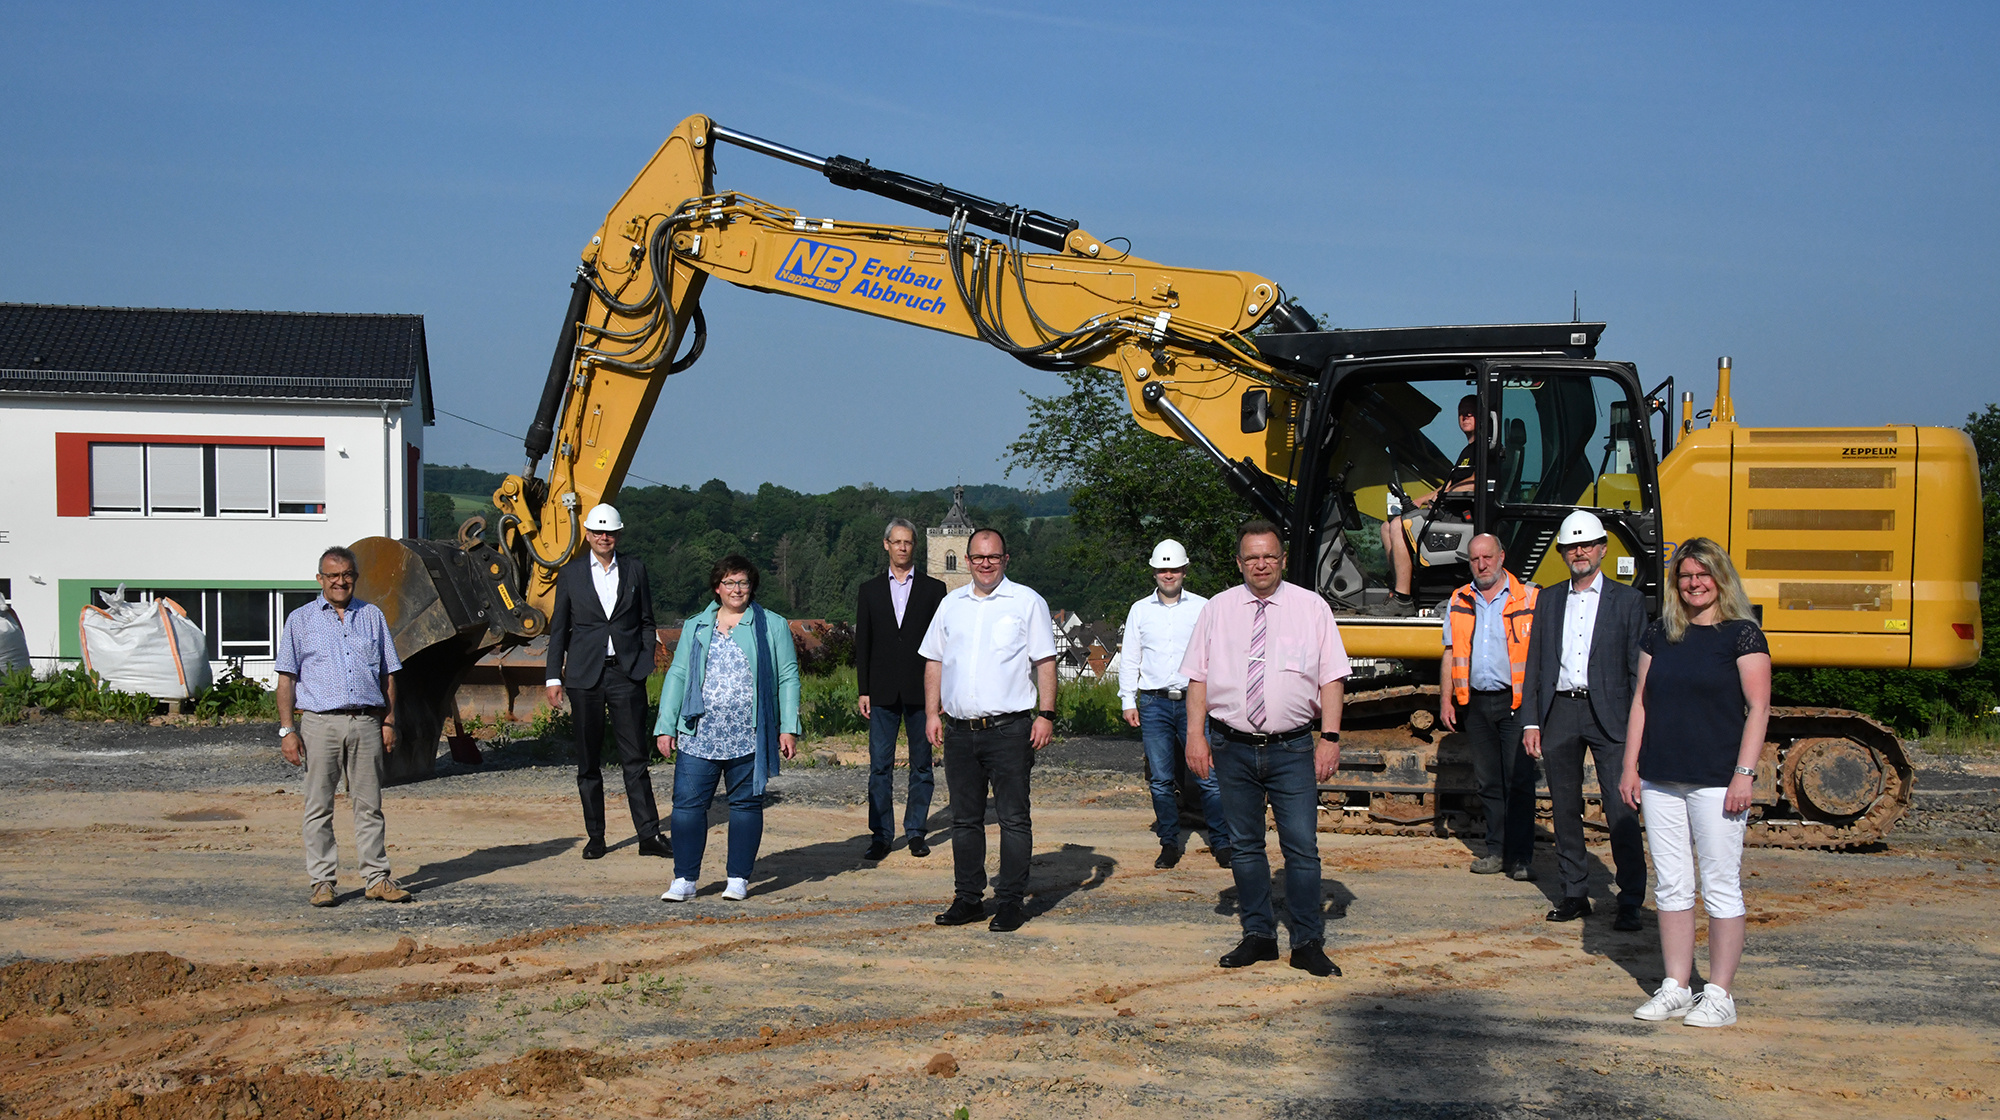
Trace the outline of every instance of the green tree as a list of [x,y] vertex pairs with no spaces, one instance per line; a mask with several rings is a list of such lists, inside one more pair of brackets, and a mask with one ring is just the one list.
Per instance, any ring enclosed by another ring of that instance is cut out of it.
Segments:
[[424,496],[425,522],[429,536],[433,539],[450,539],[455,536],[458,525],[454,501],[448,494],[434,491],[425,491]]
[[1072,531],[1048,542],[1075,571],[1098,573],[1087,589],[1093,615],[1122,617],[1124,607],[1151,585],[1147,558],[1159,538],[1179,539],[1190,552],[1190,587],[1206,595],[1237,581],[1233,562],[1236,528],[1251,515],[1246,505],[1227,487],[1214,463],[1194,446],[1147,432],[1132,420],[1122,379],[1114,372],[1088,368],[1062,373],[1068,391],[1045,397],[1029,395],[1030,428],[1009,447],[1009,475],[1017,469],[1051,485],[1069,487]]
[[1984,517],[1981,607],[1984,647],[1981,659],[1972,666],[1954,670],[1868,670],[1824,668],[1780,671],[1774,675],[1774,694],[1781,703],[1843,707],[1864,712],[1913,734],[1989,716],[2000,696],[2000,653],[1995,650],[1995,636],[2000,633],[2000,404],[1989,404],[1983,413],[1970,414],[1964,428],[1972,440],[1978,458]]

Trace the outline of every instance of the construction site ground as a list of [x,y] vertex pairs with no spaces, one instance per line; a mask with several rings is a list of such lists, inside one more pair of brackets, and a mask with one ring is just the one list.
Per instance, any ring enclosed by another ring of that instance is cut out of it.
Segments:
[[[0,731],[0,1117],[1145,1117],[1921,1117],[2000,1116],[2000,764],[1920,755],[1917,806],[1888,843],[1860,852],[1751,850],[1744,861],[1751,922],[1733,1029],[1702,1030],[1630,1017],[1662,975],[1655,934],[1613,932],[1607,849],[1593,847],[1595,916],[1575,924],[1542,920],[1558,888],[1552,851],[1538,849],[1539,882],[1467,874],[1469,846],[1461,840],[1321,833],[1329,951],[1345,975],[1321,980],[1277,962],[1227,972],[1215,960],[1238,939],[1232,880],[1196,842],[1178,868],[1160,871],[1135,741],[1073,740],[1050,746],[1034,773],[1035,850],[1027,926],[1013,935],[932,923],[952,893],[940,774],[931,857],[865,862],[865,768],[796,766],[776,780],[749,900],[721,900],[723,829],[716,811],[700,896],[686,905],[659,901],[672,870],[627,842],[586,863],[572,770],[555,744],[508,744],[478,771],[442,761],[438,777],[385,793],[391,861],[415,901],[397,906],[362,899],[344,799],[337,811],[344,876],[338,908],[309,908],[300,844],[300,774],[280,761],[270,726],[138,728],[45,720]],[[607,775],[612,820],[625,819],[613,767]],[[652,771],[664,805],[672,769]]]

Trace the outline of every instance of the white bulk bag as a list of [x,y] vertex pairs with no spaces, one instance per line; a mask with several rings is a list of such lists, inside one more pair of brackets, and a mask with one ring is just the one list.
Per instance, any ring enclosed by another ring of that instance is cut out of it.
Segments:
[[5,597],[0,595],[0,674],[31,668],[31,662],[28,647],[20,620]]
[[157,599],[149,603],[125,602],[122,584],[114,594],[105,596],[105,607],[88,606],[82,611],[81,624],[85,666],[97,672],[111,688],[132,693],[143,692],[162,700],[181,700],[211,686],[214,681],[206,655],[206,636],[171,599]]

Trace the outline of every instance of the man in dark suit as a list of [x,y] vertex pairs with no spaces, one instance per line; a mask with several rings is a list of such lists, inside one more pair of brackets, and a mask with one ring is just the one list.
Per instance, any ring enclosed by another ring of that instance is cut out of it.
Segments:
[[1600,567],[1609,543],[1601,521],[1588,511],[1572,511],[1557,533],[1557,546],[1573,577],[1540,592],[1536,605],[1524,685],[1523,744],[1527,754],[1543,761],[1550,791],[1564,898],[1547,916],[1548,921],[1571,921],[1590,914],[1583,822],[1583,761],[1586,748],[1594,758],[1616,874],[1619,930],[1640,930],[1647,873],[1638,817],[1616,793],[1622,768],[1626,726],[1636,680],[1640,640],[1647,623],[1643,594],[1602,574]]
[[895,518],[886,526],[883,544],[889,558],[889,571],[864,582],[859,590],[854,658],[858,687],[858,712],[869,721],[871,770],[869,785],[869,816],[872,841],[865,858],[879,861],[891,852],[895,835],[893,776],[898,725],[903,726],[909,747],[910,768],[904,826],[911,854],[920,858],[930,853],[926,837],[928,812],[934,786],[931,745],[925,733],[924,662],[917,650],[947,589],[942,581],[914,571],[915,526],[904,518]]
[[582,857],[598,859],[607,853],[600,754],[607,707],[619,750],[626,794],[642,855],[671,857],[669,842],[659,834],[659,821],[647,763],[651,741],[646,722],[648,704],[645,682],[654,668],[658,641],[648,579],[641,559],[615,551],[623,521],[612,505],[600,504],[591,509],[583,524],[589,553],[569,561],[558,573],[548,635],[546,687],[549,706],[559,708],[566,688],[571,701],[578,770],[578,785],[588,838]]

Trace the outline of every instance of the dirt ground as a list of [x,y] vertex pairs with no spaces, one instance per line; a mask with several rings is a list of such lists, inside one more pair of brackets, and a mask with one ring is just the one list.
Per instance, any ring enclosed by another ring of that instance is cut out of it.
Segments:
[[1035,772],[1036,842],[1029,924],[1015,935],[932,924],[950,895],[951,849],[865,864],[864,769],[793,768],[778,780],[749,901],[720,900],[722,828],[714,827],[701,895],[689,905],[659,902],[671,868],[625,845],[585,863],[572,774],[546,746],[510,745],[477,772],[457,765],[385,796],[392,862],[416,901],[398,907],[362,900],[342,803],[343,904],[309,908],[299,838],[299,775],[280,761],[268,728],[134,729],[49,721],[0,731],[0,1116],[45,1117],[1066,1117],[1916,1117],[2000,1115],[2000,765],[1924,761],[1917,809],[1887,844],[1859,853],[1752,851],[1746,860],[1751,940],[1737,987],[1740,1025],[1710,1032],[1629,1017],[1661,974],[1654,934],[1612,932],[1608,870],[1593,880],[1598,915],[1577,924],[1546,924],[1555,861],[1541,849],[1538,884],[1469,875],[1463,842],[1321,834],[1330,951],[1346,975],[1320,980],[1277,963],[1224,972],[1214,962],[1237,938],[1232,881],[1196,843],[1178,869],[1157,872],[1136,743],[1086,740],[1052,745]]

